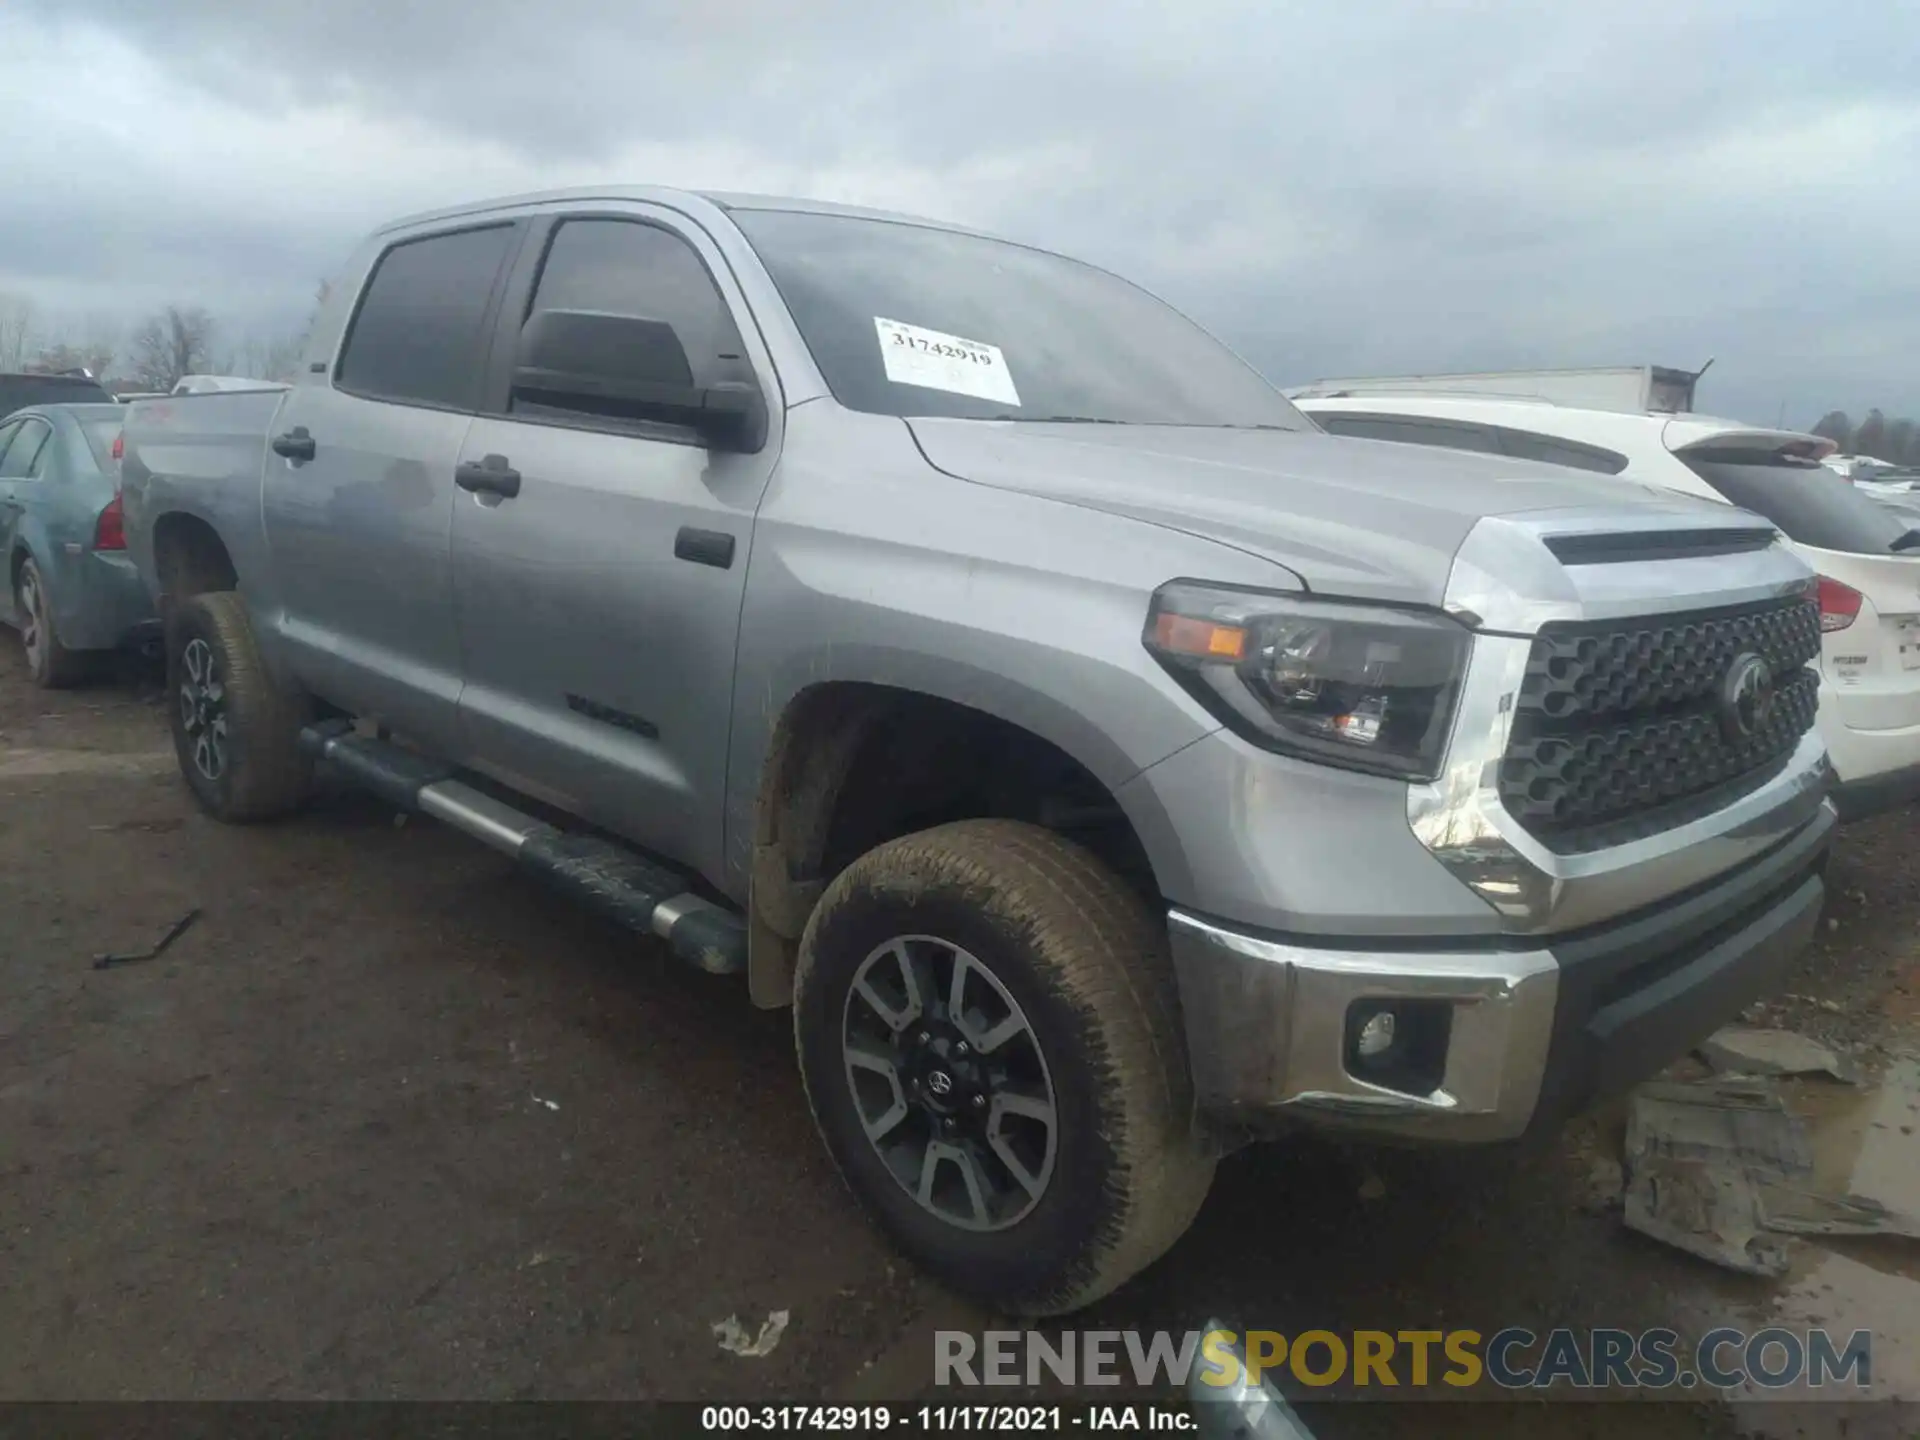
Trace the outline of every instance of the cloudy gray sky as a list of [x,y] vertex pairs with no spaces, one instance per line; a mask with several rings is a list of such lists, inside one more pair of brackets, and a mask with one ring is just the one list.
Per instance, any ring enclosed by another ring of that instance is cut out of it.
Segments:
[[233,336],[298,325],[316,283],[375,222],[448,201],[609,179],[807,194],[954,218],[1102,262],[1156,288],[1286,384],[1331,374],[1561,364],[1717,362],[1701,393],[1708,409],[1808,425],[1829,406],[1920,413],[1920,6],[1909,0],[1511,0],[1320,0],[1316,3],[871,0],[4,0],[0,32],[9,78],[0,114],[0,290],[29,295],[46,316],[133,316],[164,302],[206,305]]

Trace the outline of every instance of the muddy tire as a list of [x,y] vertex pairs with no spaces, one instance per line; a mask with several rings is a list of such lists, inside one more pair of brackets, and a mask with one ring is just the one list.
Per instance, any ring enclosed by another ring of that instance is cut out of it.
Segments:
[[1215,1161],[1193,1135],[1191,1088],[1164,923],[1091,854],[1050,832],[1020,823],[984,819],[950,824],[883,844],[850,865],[826,890],[802,938],[795,982],[796,1043],[810,1107],[843,1178],[897,1246],[948,1286],[1007,1313],[1039,1315],[1072,1311],[1106,1294],[1163,1254],[1189,1226],[1210,1187]]
[[305,698],[278,686],[262,663],[241,598],[236,592],[206,592],[182,601],[168,623],[166,651],[170,722],[181,772],[202,807],[221,821],[240,823],[271,819],[300,807],[311,793],[312,763],[298,748],[297,736],[308,715]]
[[38,686],[48,689],[63,689],[78,683],[87,673],[87,658],[84,652],[69,650],[60,640],[53,624],[51,599],[47,593],[45,580],[36,562],[30,558],[23,561],[15,581],[15,610],[19,618],[21,639],[31,678]]

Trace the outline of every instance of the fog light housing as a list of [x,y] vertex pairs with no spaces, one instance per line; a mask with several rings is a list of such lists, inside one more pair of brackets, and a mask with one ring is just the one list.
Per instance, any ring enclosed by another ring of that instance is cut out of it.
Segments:
[[1449,1002],[1434,1000],[1373,998],[1353,1003],[1346,1017],[1344,1054],[1345,1068],[1353,1077],[1371,1085],[1424,1097],[1441,1088],[1445,1073],[1453,1007]]
[[1396,1026],[1395,1012],[1390,1008],[1383,1008],[1376,1011],[1361,1024],[1357,1032],[1356,1051],[1360,1060],[1376,1060],[1394,1045]]

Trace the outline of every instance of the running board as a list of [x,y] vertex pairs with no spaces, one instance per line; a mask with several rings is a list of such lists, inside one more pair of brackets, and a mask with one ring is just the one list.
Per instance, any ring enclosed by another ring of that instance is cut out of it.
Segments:
[[563,831],[507,805],[457,778],[455,768],[387,742],[355,733],[347,721],[333,721],[301,730],[301,749],[332,764],[344,777],[399,809],[426,814],[468,834],[519,863],[560,892],[635,931],[660,936],[676,956],[711,974],[742,974],[746,969],[747,930],[739,915],[691,892],[687,876],[618,844],[592,835]]

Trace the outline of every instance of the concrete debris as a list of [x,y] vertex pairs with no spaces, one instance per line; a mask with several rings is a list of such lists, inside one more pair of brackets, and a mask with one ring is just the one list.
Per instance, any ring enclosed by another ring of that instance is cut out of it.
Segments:
[[1787,1247],[1768,1232],[1758,1190],[1763,1184],[1800,1179],[1811,1172],[1812,1160],[1805,1133],[1768,1082],[1721,1078],[1697,1084],[1659,1083],[1642,1086],[1634,1095],[1626,1134],[1624,1219],[1628,1227],[1703,1259],[1743,1273],[1778,1277],[1788,1268]]
[[1779,1076],[1824,1074],[1848,1084],[1859,1084],[1858,1070],[1848,1061],[1813,1039],[1790,1031],[1732,1026],[1722,1029],[1699,1046],[1699,1053],[1716,1072],[1756,1076]]
[[731,1315],[711,1326],[721,1349],[730,1353],[749,1358],[764,1358],[776,1348],[790,1319],[790,1312],[786,1310],[772,1311],[755,1336],[750,1339],[740,1324],[737,1315]]
[[1772,1231],[1789,1234],[1840,1236],[1889,1236],[1920,1240],[1920,1217],[1895,1211],[1876,1200],[1860,1196],[1837,1197],[1785,1184],[1764,1185],[1759,1193],[1764,1224]]

